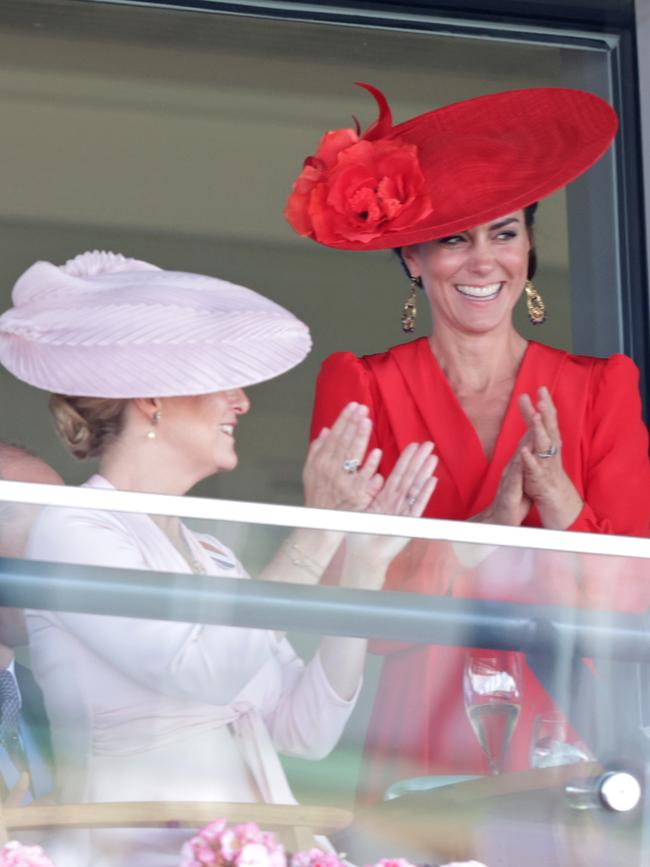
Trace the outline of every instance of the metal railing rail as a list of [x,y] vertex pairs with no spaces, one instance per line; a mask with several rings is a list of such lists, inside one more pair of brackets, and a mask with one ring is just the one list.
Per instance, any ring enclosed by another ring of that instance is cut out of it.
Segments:
[[530,654],[567,653],[574,656],[650,662],[650,621],[645,614],[622,614],[561,607],[463,599],[398,592],[382,592],[219,577],[48,563],[4,558],[0,560],[0,601],[3,606],[89,613],[127,617],[295,631],[307,633],[354,636],[415,644],[434,644],[487,647],[517,650]]

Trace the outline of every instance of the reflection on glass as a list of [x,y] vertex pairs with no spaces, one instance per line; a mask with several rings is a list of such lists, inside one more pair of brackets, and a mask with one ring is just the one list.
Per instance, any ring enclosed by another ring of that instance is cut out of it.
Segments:
[[594,759],[587,747],[574,733],[570,731],[566,720],[561,713],[549,713],[536,716],[533,726],[533,735],[531,745],[531,768],[544,768],[590,760]]
[[[46,563],[30,562],[28,569],[44,576],[44,592],[30,597],[28,617],[31,634],[31,665],[43,691],[57,758],[58,797],[63,803],[140,800],[246,802],[246,817],[257,821],[270,767],[280,772],[275,781],[302,804],[349,808],[354,798],[378,673],[374,659],[365,667],[362,693],[341,704],[317,674],[324,656],[313,651],[330,628],[340,629],[342,613],[352,633],[367,631],[378,643],[427,647],[426,642],[443,640],[462,660],[455,683],[466,696],[459,713],[472,747],[485,751],[493,775],[469,781],[468,775],[427,772],[400,747],[393,751],[389,770],[394,800],[367,807],[369,825],[349,828],[333,845],[348,853],[351,862],[365,864],[380,856],[405,855],[415,863],[443,864],[458,857],[511,867],[572,863],[574,839],[566,830],[580,811],[566,800],[565,786],[600,779],[603,760],[616,770],[625,768],[620,707],[609,698],[614,673],[634,687],[633,677],[607,665],[625,628],[644,629],[642,615],[629,614],[611,624],[584,610],[576,622],[570,608],[489,603],[506,637],[530,617],[559,618],[565,634],[576,638],[556,646],[551,628],[541,636],[540,652],[569,674],[572,655],[584,652],[579,642],[582,619],[601,623],[594,660],[596,693],[569,693],[583,716],[593,714],[603,726],[613,722],[611,751],[602,756],[560,697],[557,704],[563,715],[532,710],[523,652],[466,649],[468,617],[478,644],[483,620],[470,601],[461,609],[421,594],[353,593],[346,589],[300,587],[282,582],[250,582],[243,578],[250,564],[266,559],[261,549],[282,547],[287,528],[228,522],[222,504],[214,502],[215,520],[195,515],[183,522],[201,542],[211,539],[221,552],[208,551],[208,574],[181,574],[182,562],[141,571],[128,567],[98,572],[100,547],[87,547],[75,566],[55,565],[42,544],[49,526],[52,544],[79,545],[71,527],[136,529],[160,550],[164,542],[152,513],[119,512],[109,509],[116,492],[105,489],[106,509],[84,507],[83,496],[101,491],[96,483],[91,491],[79,491],[79,504],[25,510],[25,517],[35,520],[27,553]],[[47,840],[54,863],[87,867],[98,855],[137,858],[147,850],[170,856],[154,866],[177,867],[173,860],[191,828],[172,830],[67,832]],[[602,825],[601,801],[591,796],[589,841],[576,841],[599,854],[600,833],[607,831],[607,846],[634,858],[635,834]],[[531,845],[525,820],[512,822],[500,796],[513,800],[546,831],[537,860],[516,861]],[[398,707],[404,728],[420,718],[428,703],[425,689]],[[316,599],[328,600],[309,627],[312,635],[290,633],[291,644],[270,634],[273,629],[304,630],[306,610],[313,619]],[[272,654],[260,653],[261,668],[251,679],[244,647],[258,642],[269,644]],[[258,629],[249,629],[235,598],[242,593],[250,600],[256,594]],[[526,762],[536,769],[532,778],[517,765],[512,729],[526,740]],[[445,742],[453,725],[441,715],[430,716],[432,741]],[[310,749],[336,713],[340,725],[322,751]],[[19,507],[2,509],[0,530],[13,530]],[[245,565],[226,558],[224,539],[241,551]],[[449,679],[432,668],[431,684],[446,691]],[[499,862],[502,837],[513,847],[513,858]],[[185,636],[179,654],[168,653],[172,636]],[[602,565],[619,559],[593,556],[590,576]],[[236,696],[223,695],[227,680],[237,681]],[[278,677],[289,691],[277,705]],[[236,562],[241,580],[225,582]],[[70,490],[52,488],[52,498],[65,498]],[[503,574],[514,581],[516,559]],[[193,508],[193,501],[178,500],[179,510]],[[0,575],[11,574],[12,560],[7,559]],[[594,751],[594,762],[573,731]],[[426,611],[439,619],[434,633]],[[276,751],[292,754],[278,765]],[[359,519],[347,514],[344,520],[351,527]],[[523,785],[534,778],[535,793]],[[282,572],[294,565],[285,556]],[[595,860],[599,867],[619,862]]]
[[[7,186],[0,208],[6,242],[4,310],[9,304],[9,287],[18,270],[40,250],[61,262],[74,250],[99,244],[195,271],[218,271],[231,280],[261,287],[311,324],[320,355],[345,346],[359,355],[393,343],[398,323],[385,313],[393,305],[397,273],[380,254],[366,260],[355,278],[348,263],[317,248],[308,257],[284,225],[281,206],[295,169],[296,154],[309,153],[326,120],[332,128],[359,108],[353,79],[374,81],[399,101],[401,118],[481,92],[562,83],[567,49],[483,40],[351,27],[90,4],[81,16],[77,0],[52,4],[6,0],[0,34],[5,153],[17,182]],[[34,666],[44,686],[60,755],[63,797],[96,799],[158,796],[216,797],[259,798],[254,772],[261,756],[239,753],[237,732],[260,715],[275,741],[260,760],[272,760],[288,725],[290,752],[305,754],[325,716],[316,710],[305,729],[271,711],[274,688],[268,669],[300,670],[304,647],[294,656],[286,640],[267,639],[289,659],[263,656],[266,673],[240,702],[224,699],[234,718],[221,725],[220,698],[226,679],[196,698],[201,675],[181,677],[208,642],[229,628],[202,624],[199,600],[192,624],[163,623],[144,608],[133,618],[138,576],[133,572],[133,595],[124,593],[124,617],[109,617],[102,607],[82,613],[32,611]],[[106,510],[74,515],[82,526],[73,538],[56,537],[57,546],[86,541],[89,562],[131,568],[115,538],[129,537],[129,525],[140,524],[137,540],[151,539],[155,557],[144,561],[152,573],[172,570],[256,576],[281,547],[276,578],[310,585],[320,577],[330,545],[323,535],[317,551],[273,528],[237,525],[202,528],[214,539],[210,546],[178,525],[177,545],[162,536],[164,526],[146,515],[121,516]],[[391,674],[374,718],[387,759],[380,790],[400,777],[442,771],[423,767],[425,757],[456,758],[448,744],[459,714],[471,741],[462,702],[463,636],[459,631],[453,672],[424,642],[418,651],[371,659]],[[304,440],[318,356],[286,385],[265,385],[255,396],[255,423],[237,427],[237,438],[246,461],[236,474],[219,480],[219,496],[297,502]],[[631,595],[631,582],[603,557],[589,562],[548,552],[524,551],[525,569],[513,551],[479,551],[458,575],[458,595],[566,605],[595,604],[583,591],[599,581],[598,606],[606,608]],[[306,762],[294,757],[287,780],[300,802],[338,804],[353,797],[376,683],[366,667],[358,715],[346,725],[342,741],[328,760]],[[543,247],[541,282],[553,313],[543,339],[553,346],[572,346],[564,196],[545,204],[539,234]],[[55,459],[37,397],[7,377],[2,383],[9,405],[20,406],[20,413],[5,413],[0,439],[17,440]],[[417,572],[406,551],[405,581],[390,587],[444,595],[454,576],[444,541],[431,543],[425,568]],[[472,712],[492,753],[504,753],[520,707],[510,695],[497,702],[477,701]],[[172,673],[162,666],[165,642],[159,637],[155,655],[128,650],[155,631],[164,635],[187,633],[187,653],[174,658]],[[516,732],[527,764],[531,718],[541,707],[530,688],[533,676],[524,666],[525,702]],[[425,839],[421,862],[438,863],[452,856],[443,812],[438,830]],[[362,851],[352,859],[365,864],[381,855],[404,854],[417,834],[405,827],[393,847],[383,846],[378,822],[373,855]],[[204,655],[206,669],[223,665],[227,676],[244,679],[246,658],[238,653]],[[349,310],[349,293],[331,287],[354,285],[364,316],[363,329]],[[472,846],[474,826],[464,824],[465,856],[499,864]],[[92,538],[103,518],[110,527],[110,560]],[[69,484],[90,474],[57,461]],[[430,810],[418,809],[420,824],[435,831]],[[566,560],[573,583],[560,578],[557,559]],[[214,177],[220,195],[206,195],[205,177]],[[91,783],[82,778],[88,756],[95,775]],[[559,852],[544,863],[572,863]],[[206,480],[201,492],[214,495],[213,481]],[[417,640],[407,627],[397,640]],[[226,542],[242,558],[245,568],[227,551]],[[95,701],[81,702],[80,693],[92,691]],[[359,607],[358,623],[367,623],[367,611]],[[511,742],[508,768],[518,745]],[[91,565],[83,580],[94,581]]]

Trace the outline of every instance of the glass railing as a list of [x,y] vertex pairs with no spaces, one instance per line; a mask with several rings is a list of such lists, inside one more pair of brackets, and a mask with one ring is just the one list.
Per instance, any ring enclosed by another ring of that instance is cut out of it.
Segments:
[[646,772],[650,726],[650,633],[647,613],[650,591],[650,541],[644,540],[119,492],[5,483],[0,484],[0,551],[11,554],[0,561],[4,669],[15,651],[15,672],[23,703],[17,728],[2,710],[4,808],[2,818],[7,836],[40,841],[57,865],[178,865],[182,842],[210,819],[251,820],[277,831],[291,851],[319,842],[360,865],[399,856],[431,865],[474,858],[487,865],[644,864],[647,857]]

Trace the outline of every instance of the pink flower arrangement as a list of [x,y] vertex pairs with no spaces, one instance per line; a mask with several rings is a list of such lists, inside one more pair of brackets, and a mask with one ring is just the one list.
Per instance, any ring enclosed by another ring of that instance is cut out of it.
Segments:
[[371,867],[416,867],[405,859],[401,858],[395,859],[382,859]]
[[[180,867],[346,867],[344,856],[314,848],[309,850],[288,855],[272,833],[263,831],[254,823],[246,823],[229,828],[224,819],[218,819],[200,830],[198,834],[186,842],[182,848]],[[368,867],[416,867],[405,859],[383,859]],[[466,862],[466,867],[485,867],[477,862]],[[459,862],[445,867],[464,867]]]
[[344,862],[336,855],[332,853],[326,853],[321,850],[316,848],[303,852],[299,852],[291,857],[290,867],[344,867]]
[[0,849],[0,867],[54,867],[53,863],[46,855],[40,846],[25,846],[16,841],[10,841]]
[[184,844],[181,853],[181,867],[243,867],[287,867],[287,858],[283,847],[271,832],[264,832],[254,823],[245,823],[230,828],[223,818],[206,825],[199,833]]
[[[289,856],[272,833],[263,831],[254,823],[245,823],[230,828],[223,818],[210,823],[184,844],[181,853],[180,867],[346,867],[346,863],[341,856],[315,848]],[[4,845],[0,851],[0,867],[56,867],[40,846],[24,846],[15,840]],[[405,859],[381,859],[376,864],[365,867],[416,867]],[[445,865],[445,867],[486,867],[478,862],[472,861]]]

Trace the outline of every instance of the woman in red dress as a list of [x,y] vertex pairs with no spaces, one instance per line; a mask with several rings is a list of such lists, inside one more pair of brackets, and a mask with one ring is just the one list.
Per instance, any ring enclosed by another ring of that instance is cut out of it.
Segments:
[[[439,460],[438,485],[426,509],[427,517],[600,533],[648,536],[650,521],[650,470],[647,433],[642,420],[635,364],[622,354],[603,359],[575,355],[523,339],[512,323],[513,308],[524,292],[532,322],[544,321],[543,301],[532,283],[536,263],[533,226],[537,200],[558,189],[590,167],[607,148],[616,131],[616,115],[606,103],[589,93],[557,89],[512,91],[457,103],[394,126],[386,100],[377,89],[364,85],[379,103],[379,119],[362,135],[353,129],[326,132],[315,155],[307,159],[290,197],[285,214],[295,231],[331,247],[362,250],[397,249],[413,290],[404,309],[403,326],[410,331],[417,287],[424,289],[432,310],[433,334],[367,357],[338,352],[325,360],[318,379],[311,435],[316,436],[351,399],[368,406],[374,425],[370,447],[382,449],[381,473],[388,474],[407,443],[433,440]],[[366,776],[361,788],[370,799],[379,798],[396,779],[426,775],[486,773],[489,767],[465,715],[462,696],[463,648],[375,643],[375,651],[386,655],[366,746]],[[630,609],[649,604],[644,584],[626,573],[622,584],[566,554],[497,551],[472,570],[463,566],[451,544],[413,542],[393,566],[385,589],[528,602]],[[522,711],[507,758],[510,769],[526,768],[534,718],[554,706],[532,671],[524,664]]]

